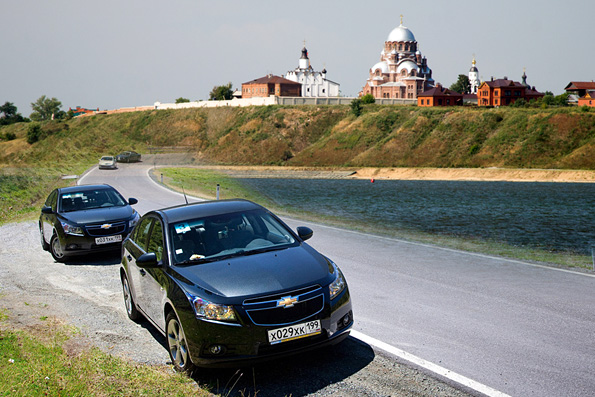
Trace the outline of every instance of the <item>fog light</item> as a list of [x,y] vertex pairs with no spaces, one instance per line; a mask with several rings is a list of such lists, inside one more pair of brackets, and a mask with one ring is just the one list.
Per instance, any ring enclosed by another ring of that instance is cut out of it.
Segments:
[[66,250],[75,250],[79,249],[79,248],[78,244],[70,244],[65,247]]
[[342,318],[337,322],[337,329],[343,329],[347,327],[352,321],[352,312],[349,312]]
[[350,314],[348,314],[344,316],[342,322],[344,327],[346,327],[350,322],[351,321]]
[[209,352],[214,355],[218,355],[222,353],[224,349],[223,346],[219,345],[213,345],[209,347]]

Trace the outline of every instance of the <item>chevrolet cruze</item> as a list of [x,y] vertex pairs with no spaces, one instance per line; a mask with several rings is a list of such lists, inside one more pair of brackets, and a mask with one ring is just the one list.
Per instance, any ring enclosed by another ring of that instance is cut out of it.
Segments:
[[144,317],[166,336],[167,346],[175,370],[190,373],[197,367],[211,367],[236,366],[288,355],[342,341],[348,334],[353,322],[352,308],[347,283],[338,266],[330,259],[315,250],[305,242],[314,233],[308,227],[298,227],[296,234],[276,216],[261,206],[246,200],[223,200],[197,203],[153,211],[144,215],[130,235],[123,243],[121,277],[125,305],[128,316],[136,321]]
[[51,192],[41,210],[39,226],[42,248],[50,252],[56,261],[63,262],[72,256],[101,251],[115,251],[120,252],[122,242],[136,224],[141,216],[130,206],[137,203],[137,199],[131,198],[125,200],[117,190],[108,185],[81,185],[72,187],[58,188]]

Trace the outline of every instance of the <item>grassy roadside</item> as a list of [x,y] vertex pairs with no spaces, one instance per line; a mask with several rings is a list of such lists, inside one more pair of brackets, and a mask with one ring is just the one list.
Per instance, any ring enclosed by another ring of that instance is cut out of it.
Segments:
[[40,208],[50,192],[56,188],[70,185],[75,183],[73,179],[62,179],[62,175],[73,174],[77,175],[83,172],[88,167],[84,166],[71,167],[67,169],[49,166],[51,167],[22,167],[18,168],[6,167],[0,168],[0,225],[9,222],[15,222],[33,219],[38,216]]
[[42,395],[57,396],[61,395],[74,396],[139,396],[143,395],[158,396],[184,396],[188,395],[203,396],[212,395],[206,390],[200,389],[192,379],[177,373],[165,366],[138,365],[104,353],[96,348],[78,347],[73,345],[72,340],[76,338],[77,330],[73,327],[65,325],[49,319],[41,319],[41,325],[24,330],[16,330],[6,324],[10,313],[0,312],[0,395],[14,395],[29,396]]
[[[243,198],[257,202],[269,208],[279,214],[357,231],[372,234],[378,234],[378,229],[369,228],[359,223],[351,223],[341,218],[293,210],[285,207],[281,208],[268,198],[255,192],[244,188],[240,183],[224,173],[206,169],[169,167],[157,169],[156,174],[163,174],[163,181],[165,185],[177,191],[207,199],[215,199],[215,186],[220,184],[220,199],[235,198]],[[567,253],[553,252],[535,249],[516,247],[498,242],[467,238],[445,236],[407,230],[393,230],[382,236],[429,244],[465,251],[498,256],[524,261],[544,263],[558,267],[581,269],[592,269],[592,260],[591,256]],[[155,180],[160,179],[160,175],[154,175]]]

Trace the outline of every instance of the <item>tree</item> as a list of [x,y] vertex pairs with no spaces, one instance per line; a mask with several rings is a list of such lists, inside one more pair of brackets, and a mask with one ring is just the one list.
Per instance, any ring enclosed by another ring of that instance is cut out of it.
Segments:
[[232,87],[232,83],[231,82],[226,85],[216,86],[212,89],[209,95],[209,99],[212,100],[227,100],[232,99],[233,95]]
[[450,90],[457,92],[461,94],[466,94],[470,93],[470,82],[468,76],[461,74],[460,73],[456,82],[450,86]]
[[25,121],[21,114],[17,112],[17,107],[12,103],[7,101],[4,105],[0,106],[0,125],[7,125],[19,122]]
[[189,99],[181,97],[180,97],[175,100],[176,105],[177,104],[182,103],[189,103],[190,101]]
[[375,99],[373,95],[371,94],[366,94],[361,97],[361,103],[364,104],[371,104],[375,103]]
[[30,116],[32,120],[37,121],[45,121],[53,119],[51,118],[58,119],[64,117],[66,113],[60,110],[62,106],[61,102],[55,98],[48,98],[43,94],[36,102],[30,103],[33,111]]
[[350,102],[351,111],[356,117],[359,117],[361,114],[363,106],[362,105],[362,100],[357,98],[353,100]]

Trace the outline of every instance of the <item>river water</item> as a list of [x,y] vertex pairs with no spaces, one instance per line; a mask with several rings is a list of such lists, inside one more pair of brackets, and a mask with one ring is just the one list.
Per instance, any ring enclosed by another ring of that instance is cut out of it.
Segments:
[[243,178],[238,180],[248,188],[255,190],[272,200],[279,206],[340,219],[353,224],[361,224],[376,230],[381,234],[395,234],[402,230],[494,241],[511,245],[555,251],[582,254],[590,254],[595,241],[595,184],[585,183],[531,183],[509,182],[431,181],[379,181],[339,179],[262,179]]

